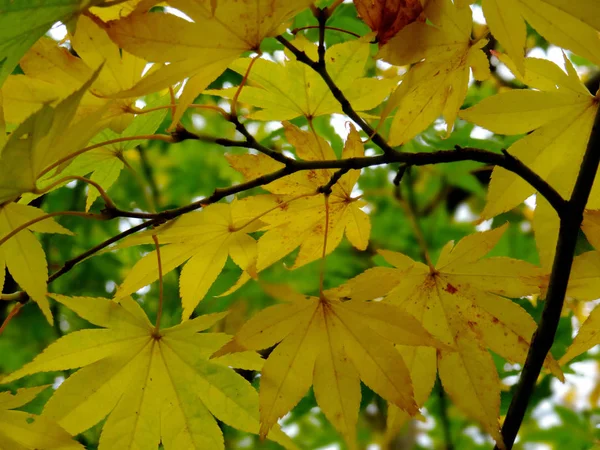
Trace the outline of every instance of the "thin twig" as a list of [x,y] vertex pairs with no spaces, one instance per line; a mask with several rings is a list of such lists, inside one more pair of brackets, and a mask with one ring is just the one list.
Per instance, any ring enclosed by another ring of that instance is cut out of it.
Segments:
[[582,164],[571,197],[559,214],[560,218],[560,226],[556,252],[553,264],[545,303],[540,322],[536,331],[533,336],[521,376],[510,405],[502,429],[502,435],[506,449],[511,450],[525,414],[545,359],[553,344],[561,313],[572,266],[574,253],[585,207],[589,197],[600,161],[600,108],[597,113]]
[[326,195],[330,195],[332,191],[333,186],[339,181],[342,176],[351,170],[350,168],[341,168],[332,175],[329,180],[325,185],[321,186],[317,189],[317,192],[322,193]]
[[0,238],[0,247],[7,241],[13,237],[20,232],[28,228],[37,223],[54,217],[63,216],[74,216],[94,219],[97,220],[108,220],[109,218],[104,216],[100,214],[90,213],[78,211],[60,211],[46,214],[35,218],[28,221],[15,228],[8,233]]
[[[327,25],[326,30],[328,30],[335,31],[343,33],[359,38],[361,37],[359,34],[340,28],[328,26]],[[296,28],[292,30],[291,29],[291,34],[296,35],[298,32],[309,29],[316,29],[320,27],[318,26],[313,25],[311,26],[307,26]]]
[[110,198],[104,189],[96,182],[90,179],[81,176],[75,175],[70,175],[59,179],[53,182],[49,185],[41,189],[36,189],[34,193],[38,195],[44,194],[50,191],[56,187],[64,183],[71,181],[79,181],[90,185],[94,187],[102,198],[105,203],[107,207],[112,208],[116,207],[114,203]]

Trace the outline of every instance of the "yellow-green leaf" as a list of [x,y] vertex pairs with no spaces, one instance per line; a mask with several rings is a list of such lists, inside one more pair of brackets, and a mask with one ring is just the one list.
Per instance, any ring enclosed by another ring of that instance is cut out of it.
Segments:
[[487,60],[480,49],[485,45],[485,40],[471,42],[472,18],[470,8],[457,8],[448,0],[432,0],[427,3],[424,13],[432,23],[414,22],[403,29],[382,48],[378,56],[395,65],[415,64],[404,77],[402,83],[391,96],[382,115],[384,118],[397,108],[391,127],[389,142],[393,145],[399,145],[407,142],[428,127],[434,120],[443,115],[447,124],[447,134],[451,132],[458,112],[466,95],[469,78],[469,67],[473,66],[475,75],[484,78],[490,75]]
[[[73,234],[68,230],[62,227],[52,219],[45,219],[34,224],[19,232],[0,245],[0,272],[4,273],[5,267],[20,286],[40,307],[48,321],[52,324],[52,316],[46,296],[46,283],[48,276],[46,257],[42,246],[31,232]],[[17,228],[32,220],[44,215],[43,211],[33,207],[14,203],[8,203],[0,207],[0,239],[4,237]],[[4,281],[2,276],[0,281]]]
[[[187,319],[221,272],[229,255],[237,265],[247,271],[256,261],[256,241],[247,234],[249,224],[235,215],[235,208],[227,204],[213,204],[198,212],[189,213],[166,225],[141,237],[136,237],[135,243],[152,243],[151,234],[156,234],[160,244],[164,244],[161,249],[162,271],[167,273],[187,261],[181,273],[180,286],[183,308],[183,318]],[[158,278],[158,267],[156,250],[144,256],[131,270],[115,295],[119,298],[126,296],[151,283]]]
[[[70,297],[54,295],[54,299],[75,311],[79,316],[103,328],[75,332],[56,341],[30,363],[2,380],[8,382],[33,373],[82,367],[64,382],[45,406],[42,417],[55,420],[69,432],[76,434],[84,431],[109,415],[101,433],[99,449],[128,449],[155,450],[161,440],[166,450],[224,448],[222,434],[213,416],[233,427],[249,432],[258,432],[258,395],[251,385],[231,369],[209,361],[208,357],[229,339],[226,334],[198,333],[208,328],[223,317],[222,313],[203,316],[173,327],[161,330],[158,335],[139,305],[129,297],[123,298],[120,304],[104,298]],[[295,446],[280,430],[274,430],[268,437],[291,449]]]

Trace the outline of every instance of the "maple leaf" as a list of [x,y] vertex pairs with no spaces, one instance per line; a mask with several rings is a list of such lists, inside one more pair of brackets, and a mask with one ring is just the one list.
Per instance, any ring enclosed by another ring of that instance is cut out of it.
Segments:
[[[73,159],[66,169],[38,180],[37,186],[42,189],[54,185],[51,190],[59,188],[65,184],[57,183],[59,179],[69,176],[84,176],[90,174],[89,178],[98,184],[106,191],[116,182],[122,170],[126,166],[133,171],[126,158],[125,154],[128,150],[133,149],[147,141],[142,139],[135,139],[112,143],[86,152]],[[118,134],[107,128],[103,129],[89,141],[89,145],[97,144],[120,138],[149,135],[155,132],[161,124],[167,113],[167,109],[161,109],[151,112],[137,115],[130,124],[122,133]],[[148,103],[145,107],[149,109],[169,104],[171,98],[167,95],[163,95]],[[85,211],[90,209],[94,202],[100,195],[97,189],[88,189]],[[23,197],[28,200],[28,196]]]
[[8,137],[0,155],[0,204],[15,200],[22,194],[30,192],[34,194],[37,190],[36,182],[39,176],[54,163],[83,147],[104,125],[99,120],[103,113],[103,108],[79,120],[75,120],[75,115],[81,98],[97,74],[97,71],[82,87],[62,101],[55,107],[45,106],[16,128]]
[[[31,232],[56,233],[73,235],[70,231],[50,219],[46,219],[38,222],[17,233],[0,245],[0,289],[4,283],[5,271],[6,267],[14,279],[20,286],[40,307],[48,321],[52,323],[52,316],[46,294],[46,284],[48,276],[48,269],[45,254],[41,245]],[[36,218],[43,216],[44,212],[37,208],[30,206],[14,203],[8,203],[0,207],[0,240],[15,229]]]
[[[258,395],[252,386],[230,367],[258,369],[261,363],[259,355],[207,360],[209,356],[229,340],[229,336],[221,333],[199,333],[220,320],[226,313],[205,315],[167,329],[157,331],[139,305],[129,297],[122,298],[120,304],[107,299],[53,295],[54,299],[71,309],[87,321],[102,328],[83,330],[66,335],[50,345],[31,362],[2,380],[6,383],[34,373],[80,368],[63,383],[45,405],[42,416],[56,421],[71,434],[81,433],[108,416],[102,430],[99,449],[128,449],[155,450],[161,441],[166,450],[224,448],[222,432],[213,416],[229,425],[248,432],[258,432]],[[289,439],[277,429],[268,437],[289,447],[294,447]]]
[[[526,75],[522,77],[515,73],[524,82],[536,90],[519,90],[504,92],[488,98],[476,105],[460,112],[460,117],[499,134],[513,134],[530,133],[509,147],[508,152],[544,179],[566,199],[571,194],[587,144],[598,107],[598,99],[590,94],[579,78],[571,63],[565,55],[566,73],[550,61],[531,58],[525,60]],[[536,191],[527,182],[502,168],[494,167],[482,218],[490,218],[515,207]],[[542,265],[547,268],[551,266],[555,250],[555,244],[558,233],[558,217],[546,200],[538,195],[534,223],[534,228]],[[563,150],[569,148],[568,153]]]
[[45,386],[18,389],[14,394],[8,391],[0,392],[0,448],[9,450],[84,450],[83,446],[72,439],[71,435],[50,419],[20,411],[12,411],[13,409],[21,407],[33,400],[38,394],[50,386]]
[[384,117],[398,107],[391,126],[389,141],[391,145],[399,145],[408,141],[425,129],[442,114],[446,120],[448,135],[452,130],[458,111],[466,97],[471,66],[475,78],[479,80],[486,79],[489,75],[489,63],[481,48],[486,44],[486,40],[471,41],[472,19],[471,10],[467,8],[458,9],[448,0],[432,0],[426,3],[424,14],[431,23],[414,22],[407,26],[381,48],[378,57],[396,65],[404,65],[416,63],[408,72],[400,85],[392,95],[382,115]]
[[[74,56],[66,49],[50,38],[42,38],[32,47],[22,59],[20,64],[26,76],[10,76],[13,85],[18,80],[27,87],[31,85],[40,89],[46,89],[49,84],[59,99],[63,98],[84,84],[90,77],[93,72],[103,65],[89,91],[82,99],[78,112],[78,117],[83,117],[108,104],[103,117],[115,132],[120,133],[130,124],[134,117],[131,110],[136,98],[132,96],[111,101],[107,98],[127,90],[138,82],[146,65],[146,61],[120,49],[108,36],[102,27],[102,23],[83,15],[78,21],[76,31],[71,38],[71,44],[78,56]],[[11,117],[17,114],[21,116],[31,114],[48,102],[43,97],[30,95],[26,91],[9,104]]]
[[423,7],[420,0],[354,0],[358,14],[363,20],[372,30],[377,32],[377,39],[380,46],[385,44],[402,29],[409,24],[417,20],[423,11]]
[[345,439],[351,448],[356,448],[356,426],[360,401],[360,380],[382,397],[413,415],[419,411],[414,401],[411,380],[405,364],[393,344],[443,347],[411,316],[391,304],[359,301],[341,301],[335,297],[337,290],[330,290],[318,298],[289,292],[283,300],[287,302],[264,309],[244,324],[231,341],[215,354],[263,349],[278,344],[268,358],[261,373],[260,396],[260,433],[263,437],[279,419],[296,405],[312,384],[317,402],[325,415]]
[[[239,101],[263,109],[249,114],[249,118],[260,120],[290,120],[299,116],[311,118],[322,115],[342,112],[341,106],[319,74],[302,62],[291,60],[280,63],[259,59],[254,62],[248,77],[250,85],[244,86],[238,97]],[[358,78],[357,74],[362,74],[370,52],[370,42],[366,38],[335,45],[327,49],[325,57],[328,72],[338,88],[343,92],[356,111],[365,111],[373,108],[382,102],[397,84],[395,79]],[[305,52],[312,60],[317,60],[317,47],[303,39],[295,39],[294,45]],[[235,61],[229,68],[241,74],[245,74],[252,60],[246,58]],[[239,88],[206,91],[207,94],[233,98]]]
[[[243,200],[228,204],[215,204],[207,206],[201,211],[186,214],[169,223],[149,232],[142,233],[125,242],[125,245],[152,243],[152,235],[156,235],[160,243],[165,245],[161,248],[162,270],[165,274],[187,261],[181,273],[180,282],[180,291],[183,309],[182,318],[187,319],[221,272],[229,255],[240,268],[251,271],[256,262],[256,241],[246,233],[255,231],[258,223],[253,221],[253,216],[243,215]],[[156,251],[147,254],[135,264],[119,288],[115,297],[119,298],[130,294],[158,279],[158,269]]]
[[575,53],[588,59],[596,64],[600,64],[600,38],[597,33],[600,29],[600,4],[595,0],[580,0],[575,2],[566,0],[483,0],[481,5],[488,25],[495,37],[514,61],[516,66],[521,74],[526,73],[526,69],[524,61],[524,52],[527,36],[525,20],[547,40],[561,47],[571,50]]
[[247,50],[257,51],[263,38],[280,34],[282,24],[312,3],[312,0],[223,0],[216,3],[212,0],[170,0],[169,4],[187,14],[195,22],[190,22],[170,14],[133,14],[125,18],[108,23],[108,32],[120,47],[149,61],[169,64],[147,75],[131,89],[121,95],[137,96],[167,87],[190,76],[179,99],[179,104],[172,123],[177,123],[185,110],[204,89],[226,69],[229,64]]
[[[433,336],[456,351],[438,350],[437,365],[443,387],[458,407],[480,422],[498,443],[502,443],[498,420],[500,401],[500,381],[488,348],[511,361],[524,363],[536,323],[525,310],[505,297],[519,297],[538,292],[542,274],[540,269],[524,261],[498,257],[483,258],[496,244],[506,229],[505,225],[496,229],[467,236],[455,245],[451,242],[444,247],[435,268],[430,268],[402,254],[384,250],[378,251],[394,268],[375,267],[349,281],[350,295],[355,299],[365,299],[385,296],[385,301],[398,305],[418,319]],[[415,353],[407,361],[410,370],[421,375],[413,379],[414,387],[424,393],[420,400],[427,397],[435,380],[436,352],[432,351]],[[545,365],[562,380],[562,372],[551,356],[546,358]],[[423,367],[433,372],[425,373]]]
[[[323,195],[317,195],[317,189],[327,184],[335,170],[311,170],[297,173],[268,184],[263,187],[275,196],[250,197],[245,204],[247,209],[257,211],[270,211],[259,216],[266,225],[260,230],[266,230],[265,234],[259,239],[257,269],[261,271],[291,252],[299,246],[300,250],[292,268],[296,268],[321,258],[323,252],[326,211],[326,207]],[[329,213],[328,234],[326,253],[332,252],[339,244],[344,234],[356,248],[363,250],[367,247],[370,233],[370,222],[368,214],[360,208],[367,204],[358,198],[351,197],[352,190],[360,175],[360,170],[350,170],[333,186],[328,202]],[[295,147],[296,153],[302,159],[312,161],[336,159],[334,151],[327,142],[313,131],[304,131],[289,123],[284,123],[284,131],[289,143]],[[230,155],[228,159],[232,166],[249,179],[280,169],[283,165],[263,155]],[[341,158],[347,158],[364,156],[364,147],[355,128],[351,124],[350,131]]]
[[67,23],[89,7],[103,2],[105,0],[60,0],[49,3],[45,0],[32,0],[24,1],[0,0],[0,87],[17,65],[19,60],[32,44],[42,36],[57,22]]

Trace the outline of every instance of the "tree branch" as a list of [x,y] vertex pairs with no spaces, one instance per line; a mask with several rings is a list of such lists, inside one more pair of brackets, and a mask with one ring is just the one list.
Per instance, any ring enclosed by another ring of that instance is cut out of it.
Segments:
[[158,213],[133,212],[121,210],[117,208],[103,210],[103,215],[109,218],[135,218],[148,220],[95,246],[77,257],[70,260],[49,278],[49,283],[68,272],[77,264],[93,254],[130,235],[147,228],[158,225],[184,214],[216,202],[228,196],[270,183],[298,171],[320,169],[337,169],[342,170],[359,169],[379,165],[399,162],[407,165],[416,166],[454,162],[470,160],[502,167],[520,176],[545,197],[557,211],[562,211],[566,203],[559,193],[534,172],[514,157],[479,149],[465,148],[460,150],[413,153],[401,153],[392,149],[392,153],[370,157],[360,157],[337,160],[309,161],[293,160],[282,155],[289,160],[282,169],[246,182],[225,188],[218,188],[210,196],[182,207],[163,211]]
[[533,337],[522,373],[502,428],[502,434],[506,448],[511,449],[523,419],[545,359],[553,344],[561,313],[570,275],[577,238],[583,218],[583,213],[589,197],[600,161],[600,108],[597,113],[582,164],[570,199],[560,213],[560,224],[557,249],[553,263],[545,305],[539,325]]

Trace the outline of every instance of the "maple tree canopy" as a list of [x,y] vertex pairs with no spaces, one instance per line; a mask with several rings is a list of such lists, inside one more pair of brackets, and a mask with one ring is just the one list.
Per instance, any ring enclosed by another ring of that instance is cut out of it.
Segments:
[[600,1],[591,0],[0,0],[0,450],[98,450],[353,449],[441,448],[445,449],[592,448],[600,442],[600,378],[596,345],[600,340],[600,191]]

